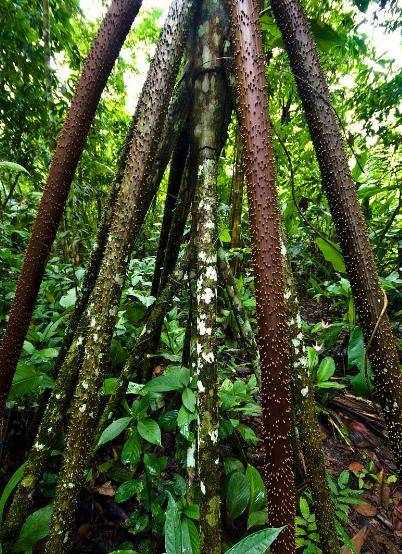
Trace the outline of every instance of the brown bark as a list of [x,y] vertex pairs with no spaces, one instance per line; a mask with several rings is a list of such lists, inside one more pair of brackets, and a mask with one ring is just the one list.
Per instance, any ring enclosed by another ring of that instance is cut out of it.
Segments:
[[385,295],[380,285],[373,253],[369,240],[366,226],[358,200],[355,185],[350,174],[338,119],[331,105],[329,91],[319,60],[315,44],[306,18],[297,0],[270,0],[275,17],[280,28],[304,108],[320,167],[323,184],[344,258],[359,318],[368,349],[368,354],[375,377],[375,397],[381,406],[387,426],[389,440],[395,455],[398,467],[402,467],[402,428],[401,419],[402,397],[402,381],[395,338],[392,332],[388,316],[382,313],[385,303]]
[[227,0],[230,11],[232,38],[235,63],[238,107],[249,201],[252,238],[252,252],[257,304],[258,340],[261,362],[261,392],[263,427],[263,441],[266,457],[263,475],[267,489],[269,524],[275,527],[287,525],[272,547],[272,552],[283,554],[295,551],[294,521],[295,513],[295,489],[291,443],[290,360],[284,291],[284,279],[280,232],[280,217],[276,188],[271,126],[267,113],[262,42],[258,25],[258,17],[255,0]]
[[11,306],[7,327],[0,348],[0,427],[1,429],[6,399],[20,354],[23,342],[28,328],[48,257],[62,216],[72,180],[103,89],[131,25],[141,5],[141,0],[114,0],[107,13],[87,59],[65,122],[59,137],[47,181],[37,213],[18,282],[14,299]]
[[84,479],[85,470],[89,460],[100,411],[100,392],[105,370],[105,361],[109,349],[132,244],[138,231],[138,215],[142,212],[150,168],[154,162],[169,100],[177,73],[192,12],[192,2],[188,0],[173,0],[138,104],[138,117],[135,123],[132,142],[121,186],[116,199],[114,216],[110,228],[109,236],[100,270],[87,311],[89,324],[86,330],[83,359],[71,411],[71,416],[67,433],[66,452],[56,491],[50,535],[46,550],[48,554],[68,552],[70,543],[70,536],[73,526],[77,498]]

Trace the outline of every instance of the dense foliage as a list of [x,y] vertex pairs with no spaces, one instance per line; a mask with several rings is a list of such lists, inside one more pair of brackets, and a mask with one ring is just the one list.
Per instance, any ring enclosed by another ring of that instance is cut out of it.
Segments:
[[[192,294],[184,279],[167,312],[158,345],[144,356],[129,383],[126,396],[100,434],[79,507],[76,552],[199,553],[198,515],[200,509],[191,487],[194,478],[189,463],[197,427],[197,381],[186,359],[191,323],[188,309]],[[308,368],[313,380],[320,422],[333,441],[351,445],[350,432],[333,400],[347,394],[370,400],[373,381],[342,255],[338,247],[328,206],[321,187],[319,169],[295,83],[279,31],[268,6],[261,11],[269,108],[273,126],[278,188],[288,251],[300,304]],[[43,1],[0,0],[0,331],[6,327],[7,314],[52,153],[82,65],[99,23],[87,21],[76,0],[50,0],[49,42],[44,41]],[[9,426],[7,437],[0,437],[0,522],[17,483],[46,398],[54,383],[52,368],[74,308],[131,117],[126,108],[133,103],[131,81],[142,78],[141,59],[151,58],[162,21],[162,10],[141,11],[108,82],[71,191],[8,400]],[[370,24],[381,28],[384,36],[397,25],[397,2],[368,2],[340,0],[304,0],[347,147],[352,174],[367,223],[395,335],[401,337],[402,242],[400,228],[402,150],[401,67],[362,32],[359,23],[366,12],[371,14]],[[217,361],[219,372],[219,446],[222,459],[223,541],[229,553],[265,552],[279,531],[266,529],[266,492],[260,473],[260,398],[253,354],[247,346],[247,336],[231,308],[226,282],[221,279],[218,289]],[[134,248],[118,314],[102,393],[107,401],[118,385],[118,377],[140,335],[156,299],[150,294],[167,186],[167,171]],[[236,166],[238,130],[233,116],[220,162],[218,182],[218,241],[233,268],[236,293],[255,332],[256,318],[247,199],[244,193],[239,244],[232,246],[232,188]],[[329,486],[336,505],[336,526],[342,543],[351,548],[350,512],[362,503],[362,495],[374,494],[379,479],[388,490],[394,486],[396,467],[364,453],[352,467],[348,457],[328,469]],[[16,552],[39,551],[47,532],[63,440],[62,433],[35,495],[35,512],[27,518],[16,543]],[[311,494],[301,470],[296,531],[300,552],[321,553]],[[187,222],[184,236],[186,244],[192,222]]]

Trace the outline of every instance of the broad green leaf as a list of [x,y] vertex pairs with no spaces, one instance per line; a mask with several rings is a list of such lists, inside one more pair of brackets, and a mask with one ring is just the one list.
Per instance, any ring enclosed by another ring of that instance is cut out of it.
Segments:
[[265,510],[261,510],[259,511],[251,512],[248,517],[247,524],[247,529],[254,527],[266,525],[267,521],[267,511]]
[[352,331],[349,339],[348,348],[348,367],[351,368],[355,366],[360,370],[364,370],[365,360],[365,351],[364,340],[362,331],[360,327],[356,326]]
[[183,512],[187,517],[191,519],[198,520],[199,518],[200,513],[199,506],[196,504],[190,504],[183,509]]
[[118,378],[112,377],[110,378],[106,378],[103,383],[102,387],[102,391],[101,391],[103,395],[109,395],[113,394],[116,390],[118,385]]
[[326,260],[331,263],[336,271],[341,273],[345,273],[346,269],[343,257],[338,248],[335,244],[330,241],[321,238],[317,238],[315,241],[318,247]]
[[265,554],[267,550],[277,537],[284,527],[280,528],[268,528],[254,533],[244,538],[224,553],[227,554]]
[[134,432],[127,440],[124,445],[122,451],[121,455],[121,459],[123,463],[135,465],[140,461],[141,454],[142,448],[141,450],[141,445],[138,433]]
[[246,477],[247,477],[250,489],[250,505],[249,510],[250,514],[253,512],[257,512],[261,510],[265,507],[266,501],[266,496],[265,487],[261,476],[259,472],[254,466],[248,465],[246,471]]
[[32,513],[26,520],[21,530],[20,535],[14,547],[14,552],[22,552],[31,551],[32,547],[40,540],[46,537],[49,532],[49,524],[52,511],[52,505],[48,505]]
[[21,165],[15,162],[7,161],[3,160],[1,161],[0,162],[0,169],[5,169],[11,171],[20,173],[24,173],[28,175],[30,175],[28,171]]
[[121,484],[118,488],[115,494],[115,500],[117,503],[124,502],[142,490],[143,484],[141,480],[137,479],[136,480],[132,480]]
[[163,472],[166,468],[168,460],[166,456],[159,457],[151,453],[144,453],[144,464],[146,468],[150,475],[158,475]]
[[190,540],[193,552],[193,554],[199,554],[201,553],[200,542],[200,537],[198,528],[194,522],[190,520],[187,520],[188,530],[189,530]]
[[321,362],[317,370],[317,378],[318,382],[322,382],[326,381],[333,376],[334,373],[336,368],[334,359],[331,357],[325,357]]
[[9,401],[15,400],[25,395],[39,395],[44,389],[52,388],[54,382],[51,376],[50,376],[36,368],[20,362],[17,367],[12,383],[8,398]]
[[182,401],[184,405],[190,412],[194,412],[195,411],[196,403],[196,398],[195,394],[192,389],[191,389],[187,387],[183,390],[182,397]]
[[175,501],[170,492],[167,492],[168,498],[168,504],[166,514],[165,525],[164,529],[165,533],[165,546],[166,554],[181,554],[182,549],[180,516],[178,508]]
[[248,480],[245,474],[237,471],[230,476],[227,488],[227,494],[226,501],[228,513],[232,519],[234,519],[241,515],[246,509],[250,500],[250,488]]
[[157,445],[161,446],[161,433],[160,428],[157,422],[150,418],[138,421],[137,428],[138,432],[142,438],[151,443]]
[[21,480],[23,476],[25,467],[25,463],[19,467],[14,473],[8,481],[4,487],[0,499],[0,524],[3,517],[4,508],[9,498],[13,491]]
[[132,419],[131,417],[124,417],[119,419],[112,422],[102,433],[100,437],[98,442],[98,446],[104,445],[112,440],[122,433],[128,426]]
[[141,392],[143,394],[151,392],[156,393],[160,393],[177,390],[180,390],[188,384],[190,377],[190,373],[188,368],[182,367],[177,367],[167,368],[164,374],[154,378],[145,385]]
[[75,305],[77,297],[76,295],[76,291],[75,287],[69,290],[66,294],[61,297],[59,302],[62,307],[67,309],[72,307]]

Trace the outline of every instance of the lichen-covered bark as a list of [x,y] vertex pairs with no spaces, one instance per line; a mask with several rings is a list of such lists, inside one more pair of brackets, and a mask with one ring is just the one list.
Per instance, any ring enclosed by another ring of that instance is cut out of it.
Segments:
[[257,305],[258,339],[261,362],[261,393],[263,428],[263,441],[266,457],[263,474],[267,490],[269,524],[275,527],[287,525],[272,547],[274,553],[289,553],[295,550],[294,528],[295,506],[295,489],[291,443],[290,368],[288,334],[284,293],[284,279],[280,235],[280,218],[276,191],[271,126],[267,114],[267,102],[265,88],[264,59],[255,0],[227,0],[230,12],[232,39],[235,62],[238,109],[240,121],[250,212],[250,220],[252,235],[252,252]]
[[195,150],[198,161],[198,173],[195,203],[193,212],[194,222],[193,229],[195,233],[194,239],[197,282],[196,299],[196,329],[198,408],[198,434],[197,463],[200,494],[200,520],[201,552],[211,554],[221,553],[220,494],[220,468],[218,444],[218,376],[215,358],[216,353],[215,340],[217,281],[216,221],[217,203],[216,187],[223,126],[228,123],[225,114],[226,91],[220,70],[224,36],[222,30],[222,15],[220,3],[213,0],[205,0],[202,6],[196,41],[194,69],[195,78],[194,87],[194,110],[193,117]]
[[366,342],[369,346],[368,352],[375,378],[375,396],[382,408],[387,427],[389,440],[395,454],[397,465],[402,468],[402,425],[401,421],[402,397],[402,381],[396,344],[387,315],[381,315],[384,304],[384,294],[380,286],[376,266],[365,223],[357,197],[355,185],[351,177],[337,117],[331,105],[329,92],[323,72],[321,68],[315,44],[306,18],[297,0],[271,0],[272,10],[280,28],[304,108],[320,167],[324,189],[328,200],[337,234],[342,250],[359,318]]
[[138,229],[138,213],[141,209],[147,181],[147,175],[154,160],[169,100],[178,68],[192,10],[192,3],[188,0],[174,0],[171,5],[139,102],[138,117],[135,123],[132,142],[122,183],[116,199],[115,210],[99,275],[92,293],[87,313],[89,323],[86,334],[85,349],[68,428],[65,459],[56,490],[49,540],[46,549],[47,554],[68,552],[77,499],[89,459],[100,408],[99,396],[104,374],[104,365],[117,315],[117,310],[128,262],[128,255]]
[[322,551],[328,554],[339,554],[340,550],[335,524],[335,516],[333,503],[326,477],[325,460],[322,445],[321,431],[316,416],[316,406],[314,394],[314,385],[310,376],[309,372],[296,290],[290,263],[286,256],[286,248],[283,246],[286,285],[285,296],[288,308],[293,367],[292,384],[291,382],[293,412],[299,441],[305,462],[308,480],[308,484],[313,496],[315,513],[318,531],[320,535]]
[[57,143],[47,182],[44,190],[25,255],[13,302],[10,309],[7,327],[0,348],[0,427],[1,429],[5,402],[28,328],[48,257],[63,213],[68,194],[76,168],[79,159],[103,89],[131,25],[141,5],[141,0],[113,0],[91,49],[87,59],[65,122]]

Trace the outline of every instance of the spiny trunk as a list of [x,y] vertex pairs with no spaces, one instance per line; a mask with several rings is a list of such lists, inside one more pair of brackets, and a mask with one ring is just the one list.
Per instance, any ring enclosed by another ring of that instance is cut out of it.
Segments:
[[271,126],[267,114],[263,53],[255,0],[227,0],[230,13],[237,86],[238,112],[240,116],[241,130],[250,212],[250,220],[252,235],[252,250],[257,306],[258,336],[261,364],[261,392],[263,427],[263,442],[266,454],[266,460],[263,475],[267,489],[269,524],[276,527],[287,525],[271,548],[274,553],[283,553],[295,552],[294,522],[295,512],[295,487],[292,463],[291,433],[290,370],[288,335],[284,294],[284,280],[280,233],[280,218],[276,189]]
[[389,440],[394,452],[398,467],[402,467],[402,426],[401,419],[402,397],[402,381],[396,344],[387,314],[383,312],[385,296],[379,282],[376,266],[365,223],[358,200],[354,183],[351,177],[337,117],[331,105],[329,92],[323,72],[321,68],[315,44],[306,18],[297,0],[271,0],[272,9],[283,37],[304,109],[320,167],[324,189],[328,200],[338,238],[341,245],[359,319],[368,348],[368,354],[375,377],[375,396],[381,406],[387,426]]
[[171,162],[166,196],[160,236],[155,263],[155,267],[151,291],[151,295],[156,297],[159,291],[161,275],[164,268],[164,261],[166,252],[166,248],[173,219],[173,215],[177,202],[177,198],[184,175],[189,143],[187,130],[184,129],[177,143]]
[[103,89],[131,25],[141,5],[141,0],[114,0],[107,13],[87,59],[65,122],[57,143],[46,186],[44,190],[25,255],[14,298],[10,309],[7,327],[0,348],[0,430],[1,430],[6,399],[29,325],[46,264],[64,209],[71,183],[81,154]]
[[197,380],[198,432],[197,465],[200,495],[200,521],[201,552],[211,554],[221,554],[220,492],[220,466],[218,444],[218,375],[216,361],[216,344],[215,333],[217,310],[216,302],[217,290],[216,214],[217,208],[217,198],[216,191],[219,157],[222,146],[222,137],[224,129],[228,122],[225,116],[225,101],[227,94],[221,73],[221,62],[224,38],[222,26],[222,7],[212,0],[205,0],[202,5],[196,40],[194,68],[195,79],[194,86],[194,108],[193,117],[195,154],[198,161],[198,173],[195,202],[193,211],[194,225],[195,264],[197,279],[196,304],[196,346],[197,350],[196,367]]
[[192,2],[185,0],[175,0],[171,5],[139,102],[139,116],[135,123],[133,138],[123,179],[115,204],[115,211],[103,260],[87,311],[89,324],[86,331],[84,355],[67,433],[66,454],[56,490],[50,534],[46,549],[47,554],[68,552],[70,543],[77,499],[89,459],[100,410],[100,391],[104,375],[105,358],[109,349],[117,314],[118,304],[128,264],[128,255],[139,226],[135,225],[144,200],[146,178],[154,159],[170,96],[178,69],[192,9]]
[[[164,288],[177,262],[184,231],[193,199],[196,181],[196,177],[195,173],[196,169],[192,156],[188,153],[186,163],[185,171],[182,180],[175,208],[172,217],[171,223],[164,254],[163,266],[160,278],[160,289]],[[153,341],[154,349],[158,348],[163,325],[163,320],[158,327],[155,327]]]
[[[98,275],[113,213],[114,202],[122,180],[127,156],[126,150],[131,144],[133,127],[138,115],[136,111],[121,155],[116,178],[112,187],[111,195],[106,205],[97,239],[97,245],[91,257],[80,296],[66,331],[66,336],[52,371],[56,382],[48,401],[35,442],[45,447],[38,451],[34,447],[30,453],[22,481],[18,487],[11,507],[0,535],[10,540],[17,535],[32,506],[32,498],[42,474],[46,468],[51,449],[55,442],[58,434],[61,430],[72,398],[79,368],[77,352],[77,344],[73,345],[74,339],[82,343],[83,337],[79,330],[79,322],[84,326],[82,319]],[[175,139],[187,117],[188,103],[186,92],[186,85],[181,84],[177,89],[170,104],[155,163],[150,173],[147,188],[156,191],[172,152],[171,140]],[[133,226],[139,228],[142,224],[149,205],[143,202],[143,208]]]
[[320,537],[320,545],[324,554],[339,554],[340,550],[335,524],[335,516],[333,503],[326,478],[325,461],[322,445],[321,432],[316,416],[316,406],[314,394],[314,386],[309,373],[300,315],[298,300],[290,262],[286,258],[286,248],[283,247],[284,257],[286,290],[285,297],[287,301],[293,363],[292,388],[293,411],[299,440],[306,466],[309,487],[313,496],[317,526]]
[[117,388],[110,398],[99,423],[97,435],[100,435],[108,421],[112,418],[125,395],[130,378],[135,380],[138,376],[138,368],[143,364],[145,355],[152,349],[152,345],[155,332],[161,325],[167,312],[171,309],[172,300],[182,286],[187,266],[188,256],[185,255],[175,271],[169,277],[155,302],[147,316],[140,334],[131,349],[130,354],[119,378]]

